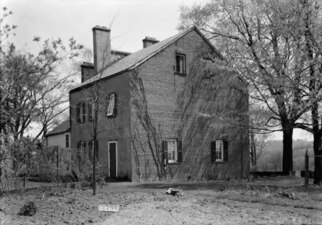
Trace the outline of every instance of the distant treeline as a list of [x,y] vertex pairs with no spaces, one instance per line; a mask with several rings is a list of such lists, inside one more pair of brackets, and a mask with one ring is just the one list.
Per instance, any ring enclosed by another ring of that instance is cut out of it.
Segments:
[[[263,150],[257,161],[257,171],[282,171],[282,140],[273,140],[271,141],[267,141]],[[293,140],[293,166],[294,170],[304,170],[304,157],[307,149],[309,156],[314,156],[313,149],[313,144],[311,141],[301,140]],[[309,169],[312,170],[314,169],[314,161],[313,157],[310,157],[309,164]]]

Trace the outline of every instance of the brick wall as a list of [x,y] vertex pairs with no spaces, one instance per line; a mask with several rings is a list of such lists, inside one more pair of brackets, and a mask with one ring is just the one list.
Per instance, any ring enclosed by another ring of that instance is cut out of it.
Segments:
[[[118,177],[130,177],[134,181],[152,181],[162,179],[195,180],[239,177],[247,175],[249,170],[248,155],[248,119],[247,115],[248,101],[244,83],[232,73],[220,62],[211,63],[202,57],[217,57],[211,47],[193,30],[180,39],[151,58],[136,69],[101,82],[100,105],[98,135],[99,162],[102,166],[100,170],[103,175],[108,175],[108,141],[118,141]],[[71,113],[71,142],[73,150],[76,151],[78,141],[85,141],[88,149],[88,143],[92,138],[92,123],[86,118],[86,122],[81,124],[76,121],[76,105],[80,102],[89,102],[92,92],[90,88],[70,93]],[[168,138],[175,138],[182,141],[182,162],[165,166],[162,159],[162,141]],[[225,139],[228,143],[228,161],[220,163],[211,163],[211,142],[217,139]],[[117,118],[106,118],[106,98],[108,94],[113,92],[117,93]],[[185,75],[175,73],[175,53],[185,54],[187,67]],[[97,92],[97,86],[92,89]]]
[[[200,58],[214,54],[212,50],[196,32],[192,31],[162,51],[131,73],[131,126],[132,136],[131,140],[132,156],[132,180],[155,180],[168,178],[183,180],[190,179],[194,180],[238,177],[247,175],[249,170],[248,155],[248,133],[247,126],[239,126],[247,124],[247,119],[248,99],[242,87],[246,87],[243,82],[218,63],[212,64]],[[161,142],[167,138],[177,138],[183,142],[183,158],[182,163],[164,166],[161,159],[162,152]],[[224,139],[228,141],[228,161],[221,163],[212,163],[210,144],[217,139]],[[179,75],[174,72],[176,52],[186,54],[187,73],[185,76]],[[165,175],[161,172],[165,169]]]
[[[100,84],[100,87],[94,86],[70,93],[70,97],[71,133],[71,144],[73,151],[77,151],[77,144],[81,141],[86,141],[86,151],[89,151],[89,142],[93,137],[92,126],[93,122],[89,122],[87,115],[86,118],[85,123],[78,123],[76,120],[76,105],[80,102],[89,102],[92,97],[99,91],[98,95],[100,100],[99,106],[98,131],[98,160],[100,165],[100,173],[105,176],[109,176],[108,168],[109,162],[108,157],[108,141],[118,141],[118,177],[131,177],[130,133],[130,117],[129,100],[130,92],[128,76],[126,73],[112,78],[103,80]],[[106,112],[108,95],[113,92],[116,93],[117,99],[117,116],[113,118],[106,117]],[[86,114],[88,113],[88,109],[86,107]]]

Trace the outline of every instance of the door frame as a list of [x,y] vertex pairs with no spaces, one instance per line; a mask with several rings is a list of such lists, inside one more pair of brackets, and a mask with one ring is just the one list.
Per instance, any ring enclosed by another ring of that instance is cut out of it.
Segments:
[[116,168],[115,169],[116,173],[116,177],[118,177],[118,142],[116,141],[108,141],[108,176],[110,177],[111,174],[110,173],[111,166],[110,163],[110,144],[115,143],[116,147],[115,150],[116,148],[115,157],[116,155],[116,160],[115,164]]

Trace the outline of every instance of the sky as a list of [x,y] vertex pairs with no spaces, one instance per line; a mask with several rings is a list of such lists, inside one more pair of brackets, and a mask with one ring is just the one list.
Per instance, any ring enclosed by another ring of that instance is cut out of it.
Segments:
[[146,36],[154,37],[160,40],[162,40],[177,33],[177,26],[179,15],[179,5],[190,5],[199,0],[99,0],[2,0],[2,6],[5,6],[14,13],[7,22],[18,25],[14,41],[19,49],[28,50],[33,47],[30,44],[34,36],[39,36],[44,39],[61,37],[64,41],[73,36],[79,43],[84,44],[87,48],[92,48],[92,27],[98,25],[107,27],[111,29],[112,45],[112,49],[134,52],[142,48],[142,39]]
[[[177,26],[179,18],[179,7],[182,5],[191,5],[195,3],[202,2],[202,0],[0,0],[1,8],[5,6],[10,10],[13,11],[13,15],[8,18],[7,22],[12,25],[17,25],[16,35],[12,40],[16,45],[17,49],[24,51],[33,51],[35,46],[31,43],[35,36],[39,36],[43,39],[52,39],[60,37],[65,42],[72,37],[79,43],[88,48],[92,49],[93,42],[92,37],[92,28],[97,25],[101,26],[105,26],[111,29],[111,41],[112,49],[133,52],[140,50],[143,46],[142,39],[147,36],[154,37],[160,41],[178,33]],[[294,139],[312,139],[312,135],[297,129],[294,133]],[[282,139],[281,133],[272,135],[271,139]]]

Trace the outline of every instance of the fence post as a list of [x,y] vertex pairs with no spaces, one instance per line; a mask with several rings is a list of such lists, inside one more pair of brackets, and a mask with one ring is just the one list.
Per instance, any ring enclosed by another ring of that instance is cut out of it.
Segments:
[[305,159],[305,189],[309,188],[308,187],[309,181],[309,161],[308,150],[306,150]]

